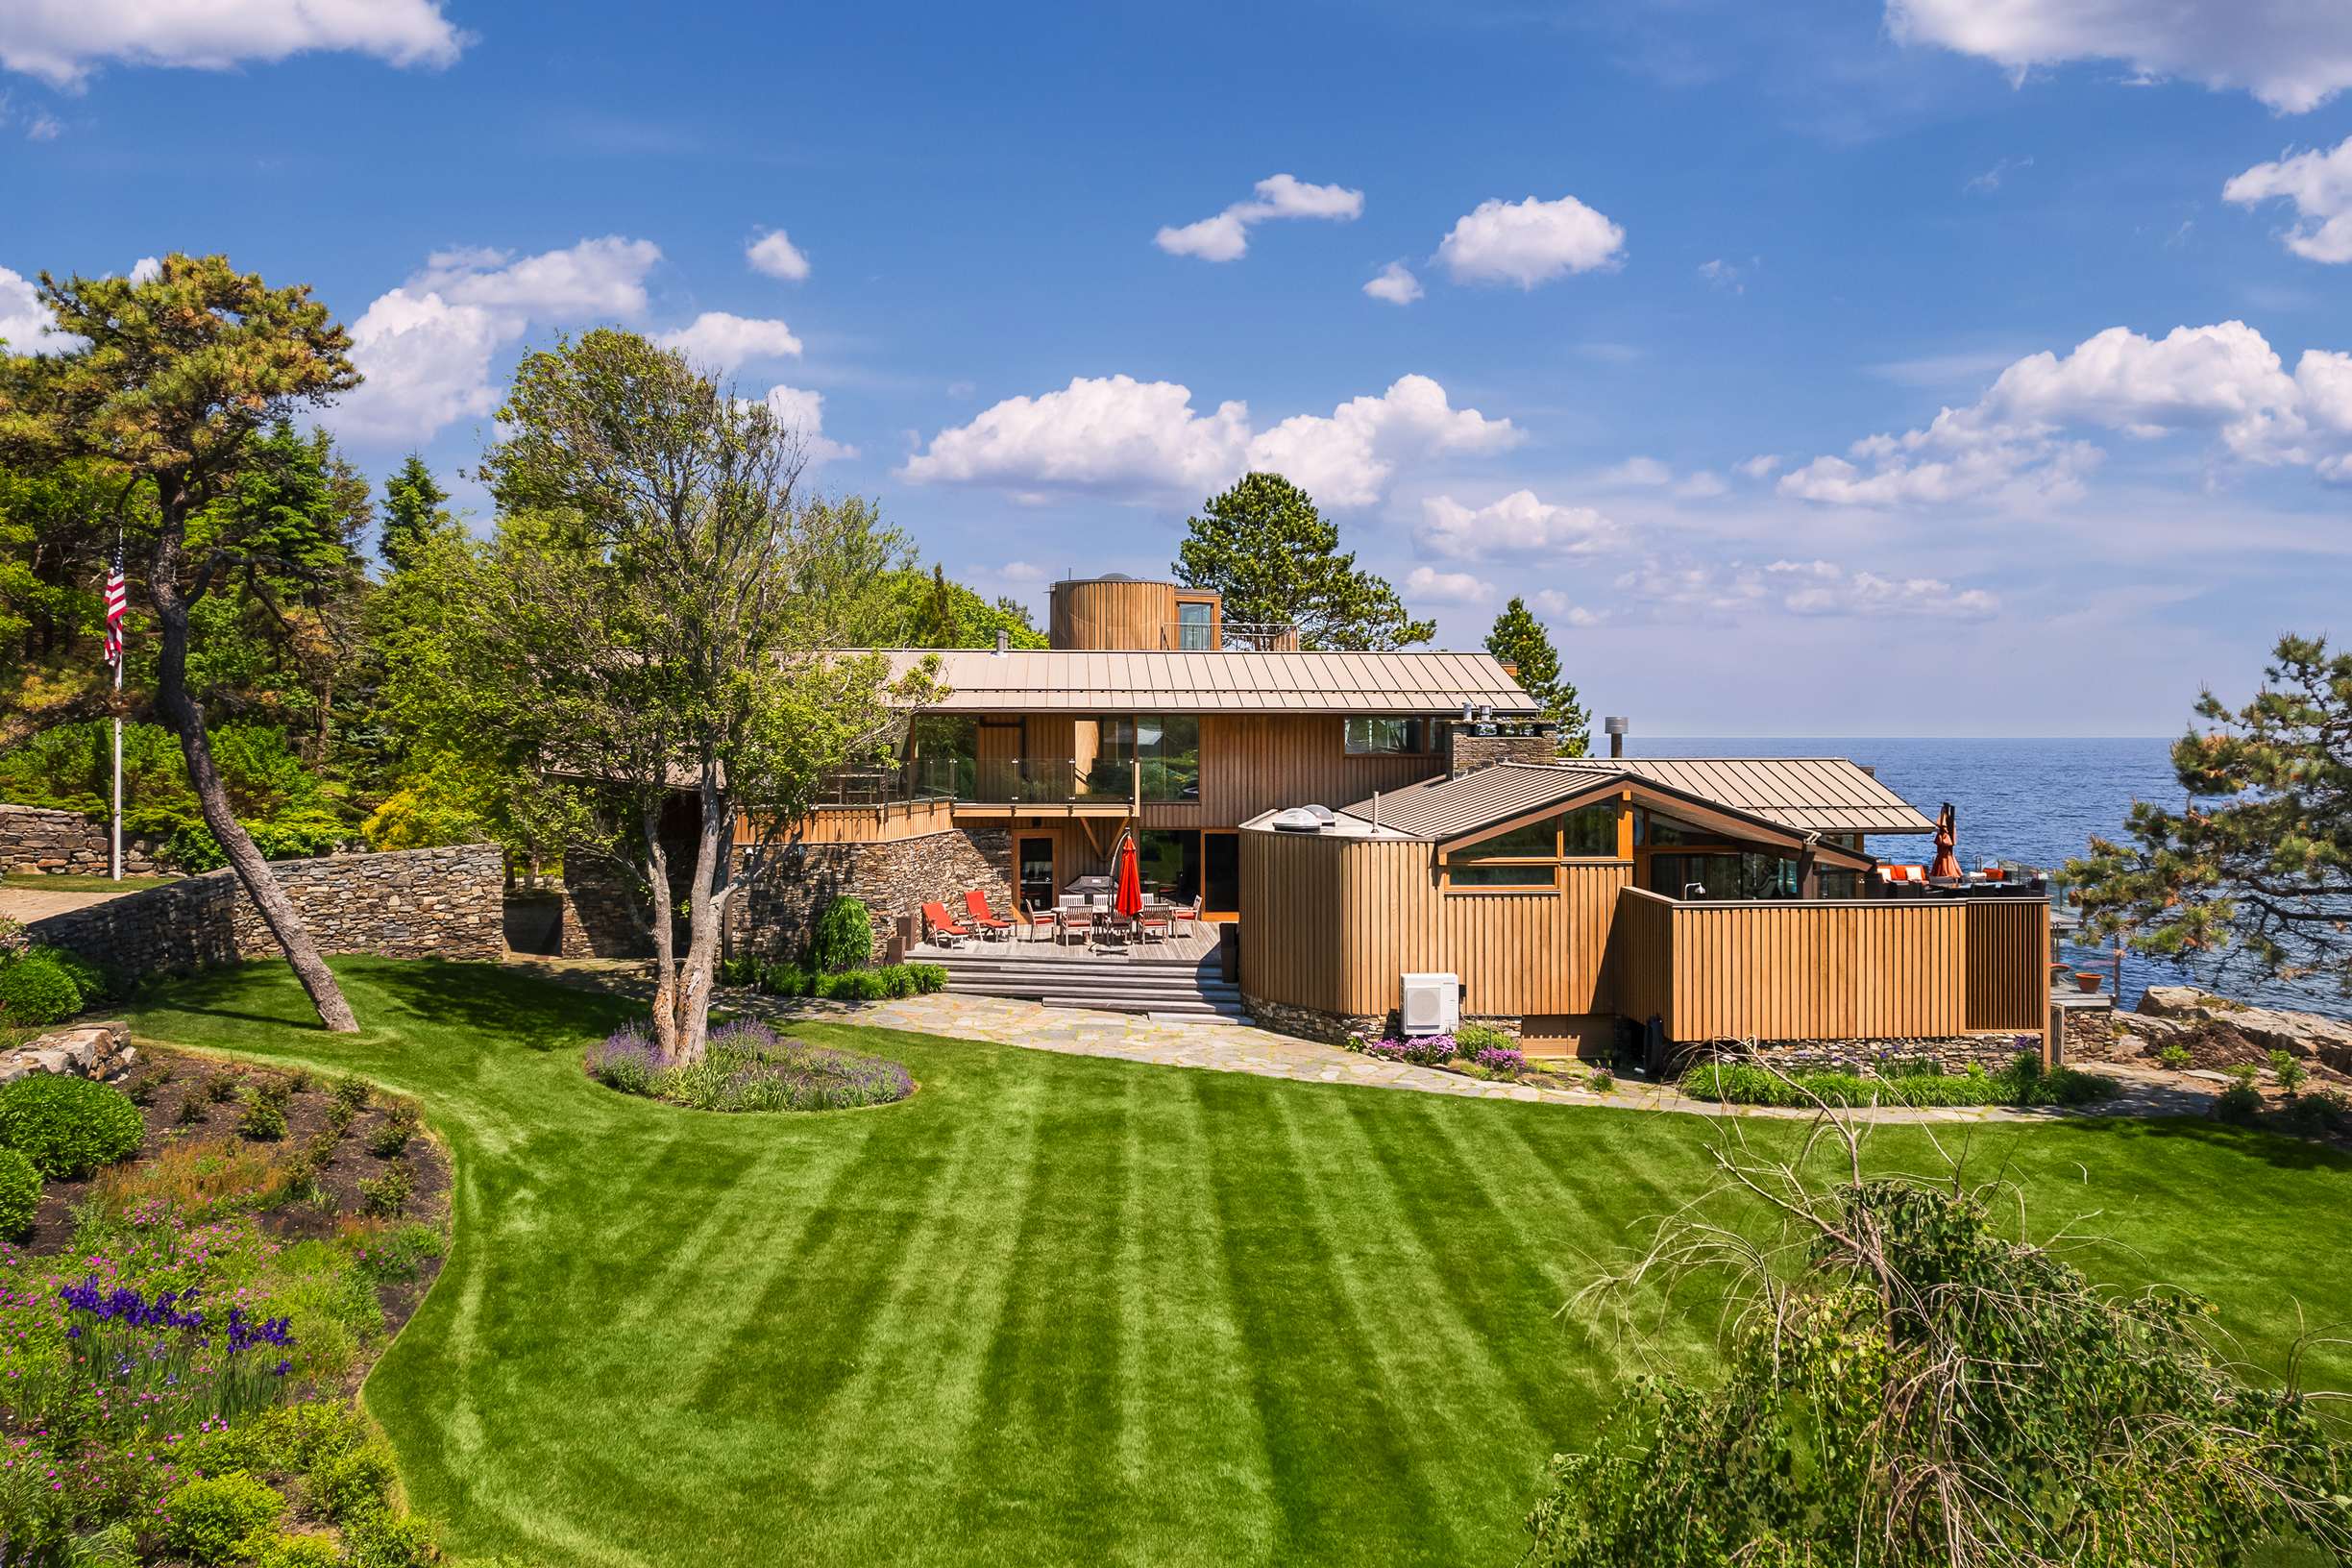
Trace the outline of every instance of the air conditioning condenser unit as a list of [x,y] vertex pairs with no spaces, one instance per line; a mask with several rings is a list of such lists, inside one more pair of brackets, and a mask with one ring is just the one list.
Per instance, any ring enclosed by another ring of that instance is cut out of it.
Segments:
[[1423,1036],[1454,1032],[1458,1027],[1460,988],[1458,976],[1452,973],[1407,973],[1402,974],[1401,1024],[1406,1036]]

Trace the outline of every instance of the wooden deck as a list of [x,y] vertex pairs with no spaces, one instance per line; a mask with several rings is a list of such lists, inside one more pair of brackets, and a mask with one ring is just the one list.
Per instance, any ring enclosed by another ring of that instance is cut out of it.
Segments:
[[946,950],[925,943],[908,950],[911,961],[937,961],[944,957],[1049,961],[1093,961],[1107,964],[1164,963],[1195,967],[1214,957],[1219,940],[1215,923],[1196,922],[1188,931],[1173,938],[1143,943],[1082,944],[1074,940],[1066,944],[1053,942],[1050,931],[1034,932],[1030,927],[1017,927],[1009,941],[968,941],[959,947]]

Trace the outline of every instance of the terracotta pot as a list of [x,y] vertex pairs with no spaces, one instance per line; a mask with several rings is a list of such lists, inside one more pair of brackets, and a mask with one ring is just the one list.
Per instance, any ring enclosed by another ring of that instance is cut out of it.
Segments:
[[2072,976],[2080,992],[2087,993],[2095,993],[2099,989],[2104,977],[2096,972],[2086,972],[2078,971]]

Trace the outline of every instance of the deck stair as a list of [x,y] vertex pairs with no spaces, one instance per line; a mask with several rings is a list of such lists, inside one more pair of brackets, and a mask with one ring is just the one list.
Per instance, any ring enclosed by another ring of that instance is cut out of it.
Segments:
[[957,950],[915,955],[948,970],[948,992],[1032,1001],[1054,1007],[1080,1008],[1212,1021],[1249,1022],[1237,984],[1219,979],[1216,964],[1107,954],[1061,958],[1006,956],[982,945]]

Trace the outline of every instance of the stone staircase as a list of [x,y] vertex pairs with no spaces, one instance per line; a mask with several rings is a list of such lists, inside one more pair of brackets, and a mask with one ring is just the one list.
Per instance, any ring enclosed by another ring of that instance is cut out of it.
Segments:
[[1054,1007],[1082,1008],[1204,1022],[1250,1023],[1236,984],[1219,979],[1215,961],[1199,962],[1108,955],[1066,958],[1009,957],[979,946],[955,951],[919,954],[922,962],[939,964],[948,971],[948,992],[1032,1001]]

